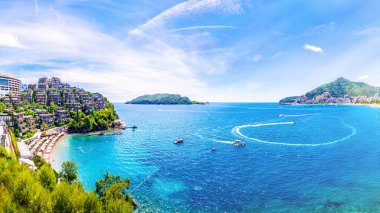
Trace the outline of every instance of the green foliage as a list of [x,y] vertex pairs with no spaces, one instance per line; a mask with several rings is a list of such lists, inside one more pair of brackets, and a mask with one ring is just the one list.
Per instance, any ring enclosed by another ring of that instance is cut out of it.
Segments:
[[21,157],[20,156],[20,152],[17,144],[17,140],[14,133],[13,132],[9,127],[8,130],[11,137],[12,144],[17,158]]
[[35,129],[32,129],[22,135],[21,138],[24,139],[30,138],[39,130]]
[[344,78],[339,78],[333,82],[321,86],[305,94],[309,98],[313,98],[316,96],[320,95],[325,92],[330,92],[331,96],[337,98],[347,96],[368,96],[368,97],[372,96],[376,93],[380,92],[380,88],[371,86],[367,84],[359,82],[353,82],[348,80]]
[[57,178],[53,169],[49,166],[45,164],[39,169],[38,173],[40,182],[43,187],[51,191],[53,190],[57,182]]
[[44,130],[48,130],[49,128],[49,126],[44,122],[42,122],[41,126],[40,124],[40,129],[44,131]]
[[92,212],[96,213],[109,212],[133,212],[133,206],[130,201],[130,197],[123,193],[128,185],[129,188],[129,180],[126,182],[115,176],[110,176],[106,179],[108,184],[103,184],[102,191],[106,192],[106,196],[102,198],[92,191],[87,193],[79,182],[75,182],[71,184],[67,181],[56,182],[55,173],[51,167],[47,164],[42,165],[36,172],[23,165],[21,165],[13,158],[8,155],[3,147],[0,147],[0,212],[38,212],[47,213],[60,212],[64,213],[81,212]]
[[126,212],[134,210],[130,205],[126,205],[124,201],[129,201],[126,203],[131,203],[132,199],[127,193],[127,189],[129,189],[130,185],[130,180],[127,178],[123,180],[120,176],[110,175],[107,171],[104,175],[104,177],[97,181],[95,185],[96,187],[96,192],[102,201],[106,208],[106,212]]
[[69,161],[62,163],[62,171],[61,171],[59,176],[64,180],[65,180],[69,183],[72,183],[77,180],[77,171],[78,167],[76,166],[74,162],[70,161]]
[[4,111],[7,107],[5,103],[4,102],[0,102],[0,111]]
[[41,168],[43,165],[47,165],[48,164],[46,160],[40,156],[36,155],[32,158],[32,160],[37,168]]
[[[107,101],[105,103],[105,108],[95,111],[96,110],[91,110],[85,113],[81,110],[76,111],[72,110],[70,113],[71,117],[69,121],[68,128],[69,132],[87,132],[105,130],[115,127],[114,121],[119,118],[115,110],[113,105]],[[78,122],[76,121],[78,117]]]
[[174,105],[180,104],[187,105],[192,104],[192,103],[188,97],[183,97],[177,94],[169,94],[163,93],[165,94],[160,94],[148,95],[140,96],[135,99],[131,100],[133,101],[126,102],[126,104],[155,104]]
[[49,107],[47,109],[49,113],[53,113],[56,109],[57,107],[54,103],[50,103]]

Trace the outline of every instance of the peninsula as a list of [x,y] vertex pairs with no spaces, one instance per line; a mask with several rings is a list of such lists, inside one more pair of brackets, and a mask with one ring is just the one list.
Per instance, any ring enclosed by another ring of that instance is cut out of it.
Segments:
[[341,77],[331,83],[325,84],[303,95],[299,96],[294,96],[285,98],[279,101],[280,104],[376,104],[380,103],[380,87],[374,87],[362,82],[354,82],[347,79]]
[[205,102],[191,101],[188,97],[179,95],[180,94],[174,94],[160,93],[158,94],[146,95],[140,96],[136,98],[131,101],[126,102],[126,104],[142,104],[163,105],[182,105],[201,104],[207,104],[207,102]]

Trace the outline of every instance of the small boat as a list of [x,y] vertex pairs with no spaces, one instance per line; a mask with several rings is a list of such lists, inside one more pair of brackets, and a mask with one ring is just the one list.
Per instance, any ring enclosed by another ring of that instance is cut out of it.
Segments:
[[294,124],[296,124],[296,121],[291,122]]
[[104,136],[104,133],[100,133],[97,135],[101,136]]
[[177,144],[179,144],[184,142],[184,140],[182,139],[177,139],[172,143]]
[[211,150],[212,152],[217,151],[217,148],[212,148]]
[[279,117],[284,117],[285,115],[284,114],[280,114]]
[[245,146],[245,143],[240,140],[235,140],[234,142],[233,140],[233,145],[240,147],[241,146]]

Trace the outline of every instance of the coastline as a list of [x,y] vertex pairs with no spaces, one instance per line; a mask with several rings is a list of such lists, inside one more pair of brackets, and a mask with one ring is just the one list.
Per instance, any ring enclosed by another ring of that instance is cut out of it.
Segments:
[[315,104],[301,104],[283,103],[279,103],[279,105],[290,106],[322,106],[335,105],[352,106],[366,106],[376,108],[380,108],[380,104],[375,104],[357,103],[329,103],[325,104],[321,103]]
[[117,134],[122,133],[121,129],[117,128],[113,128],[111,129],[98,131],[86,133],[71,133],[65,132],[54,144],[50,153],[50,155],[48,161],[47,159],[48,163],[52,164],[53,155],[54,155],[57,144],[65,140],[70,136],[79,135],[96,136],[109,135],[113,135]]
[[65,133],[64,133],[54,144],[51,151],[49,158],[47,161],[49,164],[52,164],[52,158],[53,154],[55,151],[57,144],[61,142],[61,141],[65,139],[71,135],[73,134]]

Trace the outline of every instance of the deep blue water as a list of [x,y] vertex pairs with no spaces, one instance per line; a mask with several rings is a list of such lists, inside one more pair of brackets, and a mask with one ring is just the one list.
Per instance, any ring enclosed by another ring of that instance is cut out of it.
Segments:
[[[131,178],[132,185],[130,191],[140,205],[138,211],[146,212],[315,212],[380,211],[380,109],[363,106],[281,106],[277,104],[220,104],[200,106],[150,106],[114,104],[121,118],[129,125],[138,125],[137,131],[125,130],[122,135],[98,136],[71,136],[56,146],[53,166],[57,169],[64,160],[73,160],[79,167],[80,179],[87,189],[93,189],[95,181],[100,178],[105,171]],[[234,146],[229,142],[236,139],[244,140],[247,146],[240,148]],[[171,143],[177,138],[184,138],[185,142],[179,145]],[[217,148],[217,152],[210,152],[213,147]]]

